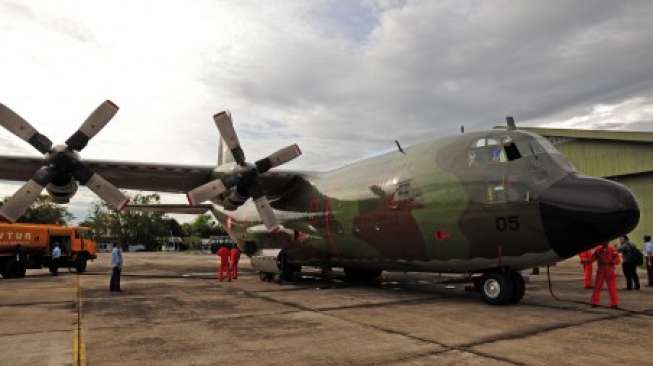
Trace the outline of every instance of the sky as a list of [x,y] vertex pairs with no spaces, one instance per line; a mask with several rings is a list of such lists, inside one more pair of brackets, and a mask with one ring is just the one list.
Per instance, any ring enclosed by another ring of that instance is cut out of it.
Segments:
[[[0,1],[0,101],[14,110],[54,141],[62,143],[103,100],[110,99],[121,107],[117,115],[81,154],[84,158],[188,164],[215,164],[219,136],[210,116],[223,109],[230,110],[248,159],[255,160],[289,144],[298,143],[305,154],[286,168],[326,170],[392,149],[396,138],[405,146],[441,135],[456,134],[462,124],[467,131],[483,129],[502,123],[506,115],[514,115],[518,124],[572,128],[598,128],[653,131],[653,1],[522,1],[498,0],[412,1],[408,0],[220,1]],[[0,155],[38,155],[33,148],[4,130],[0,131]],[[68,206],[75,216],[82,219],[95,195],[82,188]],[[11,194],[19,185],[0,182],[0,196]],[[165,202],[185,202],[183,196],[164,195]]]

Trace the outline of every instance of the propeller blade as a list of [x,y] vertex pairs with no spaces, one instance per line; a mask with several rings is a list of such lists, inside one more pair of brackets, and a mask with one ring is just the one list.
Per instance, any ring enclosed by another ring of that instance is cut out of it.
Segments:
[[194,206],[200,203],[211,200],[224,192],[228,189],[220,178],[212,181],[198,187],[194,189],[187,193],[187,198],[190,205]]
[[257,211],[263,223],[267,229],[271,232],[278,232],[281,228],[279,221],[270,205],[269,201],[258,183],[259,182],[255,182],[253,188],[252,193],[252,197]]
[[119,107],[109,100],[106,100],[92,112],[78,130],[66,141],[66,145],[77,151],[81,151],[87,145],[89,140],[102,130],[115,115],[118,111]]
[[256,208],[263,223],[267,229],[271,232],[275,232],[279,231],[280,227],[279,222],[268,200],[265,195],[259,197],[254,199],[254,203]]
[[43,154],[48,153],[52,147],[52,142],[46,136],[42,135],[31,125],[16,113],[0,102],[0,124],[15,135],[25,141],[31,144],[35,148]]
[[271,169],[275,167],[286,163],[300,156],[302,153],[298,145],[297,144],[293,144],[282,149],[270,155],[266,158],[259,160],[255,163],[257,169],[260,173],[264,173]]
[[0,215],[8,221],[13,223],[21,216],[23,215],[32,204],[39,196],[44,188],[49,184],[54,174],[53,169],[46,167],[41,167],[34,175],[31,179],[27,182],[8,200],[4,203],[0,209]]
[[227,111],[222,111],[213,116],[216,125],[222,137],[229,148],[234,158],[238,165],[243,165],[245,162],[245,155],[240,145],[238,137],[233,126],[231,116]]
[[98,174],[93,171],[80,162],[76,162],[75,166],[73,169],[72,173],[76,180],[80,183],[86,186],[98,196],[110,205],[116,210],[121,211],[128,203],[130,199],[116,187],[111,183]]

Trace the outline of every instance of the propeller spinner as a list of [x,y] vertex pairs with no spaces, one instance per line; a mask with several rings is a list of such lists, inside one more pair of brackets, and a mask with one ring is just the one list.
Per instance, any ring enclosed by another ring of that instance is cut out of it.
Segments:
[[0,103],[0,124],[15,135],[27,142],[44,155],[44,166],[37,170],[30,180],[21,187],[0,209],[0,216],[11,222],[15,222],[29,207],[38,197],[47,185],[54,182],[69,181],[73,179],[86,186],[114,208],[120,210],[129,202],[129,198],[122,193],[119,189],[98,174],[94,172],[83,163],[78,154],[98,132],[104,128],[117,112],[119,108],[112,102],[107,100],[94,110],[75,133],[66,141],[65,145],[57,145],[53,147],[52,141],[47,137],[41,134],[31,125],[16,113],[4,105]]
[[189,204],[194,205],[214,199],[235,186],[239,195],[245,199],[251,197],[262,220],[267,229],[271,231],[277,231],[281,229],[279,222],[258,180],[259,175],[288,162],[301,155],[301,151],[297,144],[290,145],[274,153],[263,159],[256,161],[253,165],[246,162],[244,153],[234,128],[231,116],[228,112],[224,111],[214,115],[214,121],[223,139],[231,151],[235,161],[240,168],[236,173],[229,174],[200,186],[187,193]]

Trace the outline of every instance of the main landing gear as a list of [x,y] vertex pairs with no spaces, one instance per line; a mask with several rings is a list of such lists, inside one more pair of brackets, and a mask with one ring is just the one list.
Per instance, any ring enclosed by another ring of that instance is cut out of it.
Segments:
[[482,297],[486,302],[493,305],[516,304],[522,299],[525,293],[525,281],[520,273],[510,269],[505,269],[486,273],[477,280],[477,286]]
[[375,270],[357,269],[345,267],[344,271],[347,281],[354,283],[373,283],[377,281],[382,273],[382,270]]

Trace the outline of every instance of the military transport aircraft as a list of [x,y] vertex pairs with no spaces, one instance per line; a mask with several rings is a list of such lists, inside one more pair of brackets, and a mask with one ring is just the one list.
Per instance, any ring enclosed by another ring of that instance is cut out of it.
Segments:
[[122,209],[129,200],[118,188],[179,193],[187,193],[190,205],[155,206],[148,209],[173,212],[201,212],[211,209],[243,251],[251,256],[253,266],[265,276],[275,272],[288,279],[303,266],[343,267],[348,278],[367,279],[378,277],[382,270],[472,274],[485,301],[492,304],[517,303],[523,297],[525,289],[520,271],[532,267],[550,265],[632,230],[640,220],[638,203],[630,190],[613,181],[582,176],[547,140],[535,134],[518,130],[511,124],[504,130],[491,130],[440,138],[362,161],[327,172],[270,170],[299,156],[302,152],[294,144],[252,164],[246,161],[229,113],[222,111],[213,117],[223,142],[217,166],[190,166],[129,162],[82,160],[78,154],[118,111],[116,105],[106,100],[64,144],[53,146],[52,142],[10,109],[0,103],[0,124],[44,154],[44,158],[0,156],[0,179],[28,181],[0,210],[0,215],[10,221],[16,220],[44,189],[58,202],[66,202],[76,192],[78,184],[85,185],[117,209]]

